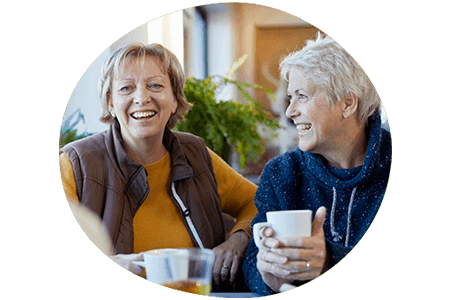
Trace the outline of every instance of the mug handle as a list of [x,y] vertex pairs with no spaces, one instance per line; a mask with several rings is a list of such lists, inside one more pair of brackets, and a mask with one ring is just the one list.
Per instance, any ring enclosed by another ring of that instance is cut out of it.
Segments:
[[253,234],[254,240],[256,245],[259,249],[269,251],[270,249],[264,246],[261,242],[259,232],[262,227],[271,227],[271,223],[267,222],[264,222],[260,223],[255,223],[253,226]]
[[133,261],[131,262],[143,268],[145,268],[145,262],[143,261]]

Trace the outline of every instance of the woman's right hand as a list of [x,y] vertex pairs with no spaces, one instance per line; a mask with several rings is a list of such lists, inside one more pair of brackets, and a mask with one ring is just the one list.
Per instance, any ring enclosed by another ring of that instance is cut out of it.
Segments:
[[326,213],[325,207],[320,207],[317,211],[311,227],[311,237],[295,237],[277,239],[273,237],[273,230],[268,227],[261,228],[259,235],[262,244],[272,250],[266,251],[260,249],[257,256],[257,267],[265,283],[274,291],[278,292],[284,283],[290,284],[297,280],[301,281],[305,281],[313,279],[320,275],[327,268],[327,255],[323,229]]
[[142,261],[144,260],[143,253],[145,252],[142,252],[138,254],[120,254],[112,256],[108,256],[115,262],[129,271],[137,275],[139,275],[143,274],[143,268],[133,263],[133,261]]
[[[290,272],[287,270],[276,266],[278,265],[286,263],[288,259],[284,257],[278,255],[274,255],[269,251],[259,249],[257,256],[257,268],[261,275],[264,282],[275,292],[279,292],[282,285],[286,283],[291,283],[294,281],[280,277],[288,276]],[[259,233],[263,245],[269,248],[274,248],[279,246],[279,241],[273,238],[269,238],[273,235],[273,230],[268,227],[262,227]]]

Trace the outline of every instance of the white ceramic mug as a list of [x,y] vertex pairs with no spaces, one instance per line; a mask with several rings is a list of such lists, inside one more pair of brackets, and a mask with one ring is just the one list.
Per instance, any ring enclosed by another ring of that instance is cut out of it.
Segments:
[[150,281],[159,284],[165,283],[173,277],[173,256],[183,253],[183,249],[169,249],[157,249],[148,251],[144,253],[144,262],[136,261],[134,263],[146,269],[146,278]]
[[276,238],[290,237],[294,236],[311,237],[312,210],[287,210],[285,211],[272,211],[266,213],[267,222],[257,223],[253,225],[253,234],[256,246],[260,249],[266,250],[270,250],[261,243],[259,232],[262,227],[268,227],[272,228],[274,232],[273,237]]

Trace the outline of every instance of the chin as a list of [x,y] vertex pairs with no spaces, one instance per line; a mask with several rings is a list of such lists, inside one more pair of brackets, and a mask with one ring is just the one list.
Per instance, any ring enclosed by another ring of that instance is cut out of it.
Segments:
[[139,140],[145,140],[150,138],[156,135],[154,132],[144,131],[137,131],[136,133],[135,131],[133,135],[132,135],[134,139]]
[[306,152],[310,151],[309,150],[308,148],[303,147],[299,145],[298,147],[301,151]]
[[313,145],[309,144],[302,143],[298,143],[298,148],[304,152],[313,152],[314,154],[314,151],[315,147]]

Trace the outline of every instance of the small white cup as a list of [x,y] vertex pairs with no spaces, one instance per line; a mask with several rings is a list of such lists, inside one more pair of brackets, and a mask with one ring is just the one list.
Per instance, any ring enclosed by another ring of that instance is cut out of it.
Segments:
[[147,280],[155,283],[160,284],[164,283],[172,279],[174,270],[173,266],[174,262],[173,257],[183,253],[183,249],[157,249],[148,251],[144,253],[144,263],[142,264],[135,262],[135,263],[146,268],[146,276]]
[[274,233],[273,237],[278,239],[279,238],[296,236],[307,237],[311,237],[312,211],[310,210],[287,210],[285,211],[272,211],[266,213],[267,222],[257,223],[253,225],[253,234],[256,246],[260,249],[265,250],[270,250],[261,243],[259,232],[262,227],[269,227],[273,229]]

